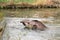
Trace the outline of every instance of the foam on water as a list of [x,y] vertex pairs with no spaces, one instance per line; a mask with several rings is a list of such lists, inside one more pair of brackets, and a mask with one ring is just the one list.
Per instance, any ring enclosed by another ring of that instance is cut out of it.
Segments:
[[[48,24],[47,26],[47,24],[45,25],[49,28],[48,29],[44,31],[36,30],[37,31],[33,30],[29,30],[23,29],[25,26],[19,22],[22,20],[26,18],[6,18],[6,26],[2,39],[5,40],[54,40],[54,37],[56,32],[55,28],[56,30],[56,27],[54,27]],[[34,19],[33,17],[32,20]]]

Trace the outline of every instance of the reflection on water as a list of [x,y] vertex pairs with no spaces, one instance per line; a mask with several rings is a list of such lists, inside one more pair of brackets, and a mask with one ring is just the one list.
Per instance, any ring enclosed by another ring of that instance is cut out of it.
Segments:
[[3,13],[4,15],[4,17],[14,17],[27,18],[45,18],[52,19],[56,19],[52,21],[55,21],[55,23],[60,23],[60,8],[43,8],[45,9],[42,8],[40,9],[8,9],[2,10],[4,9],[0,10],[1,14]]
[[[47,8],[46,9],[41,8],[41,9],[7,9],[7,10],[4,10],[2,9],[2,10],[0,10],[0,12],[4,13],[5,14],[5,17],[24,17],[25,18],[25,17],[30,17],[31,18],[31,17],[37,17],[38,16],[39,19],[40,17],[50,17],[53,16],[54,18],[56,16],[58,17],[60,14],[59,14],[60,13],[60,8],[55,9],[54,7],[53,9],[47,9]],[[57,16],[58,15],[58,16]]]

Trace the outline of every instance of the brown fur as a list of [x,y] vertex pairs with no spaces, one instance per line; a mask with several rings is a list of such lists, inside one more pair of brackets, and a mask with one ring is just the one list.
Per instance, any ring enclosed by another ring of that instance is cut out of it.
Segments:
[[43,23],[37,20],[30,20],[32,21],[28,20],[26,21],[25,19],[25,21],[21,21],[21,23],[24,23],[22,24],[28,28],[37,29],[44,31],[42,30],[45,30],[47,28]]

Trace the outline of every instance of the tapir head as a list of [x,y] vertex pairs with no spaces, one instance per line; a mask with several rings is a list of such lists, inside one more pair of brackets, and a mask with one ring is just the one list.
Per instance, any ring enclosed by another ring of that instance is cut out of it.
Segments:
[[19,22],[21,23],[25,26],[29,24],[29,20],[24,20]]

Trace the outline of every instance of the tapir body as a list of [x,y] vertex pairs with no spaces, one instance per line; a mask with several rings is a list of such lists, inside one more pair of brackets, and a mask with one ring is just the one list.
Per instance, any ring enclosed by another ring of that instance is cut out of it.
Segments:
[[27,28],[32,29],[38,29],[42,31],[46,29],[47,27],[41,22],[37,20],[24,20],[20,22],[24,24],[23,25]]

